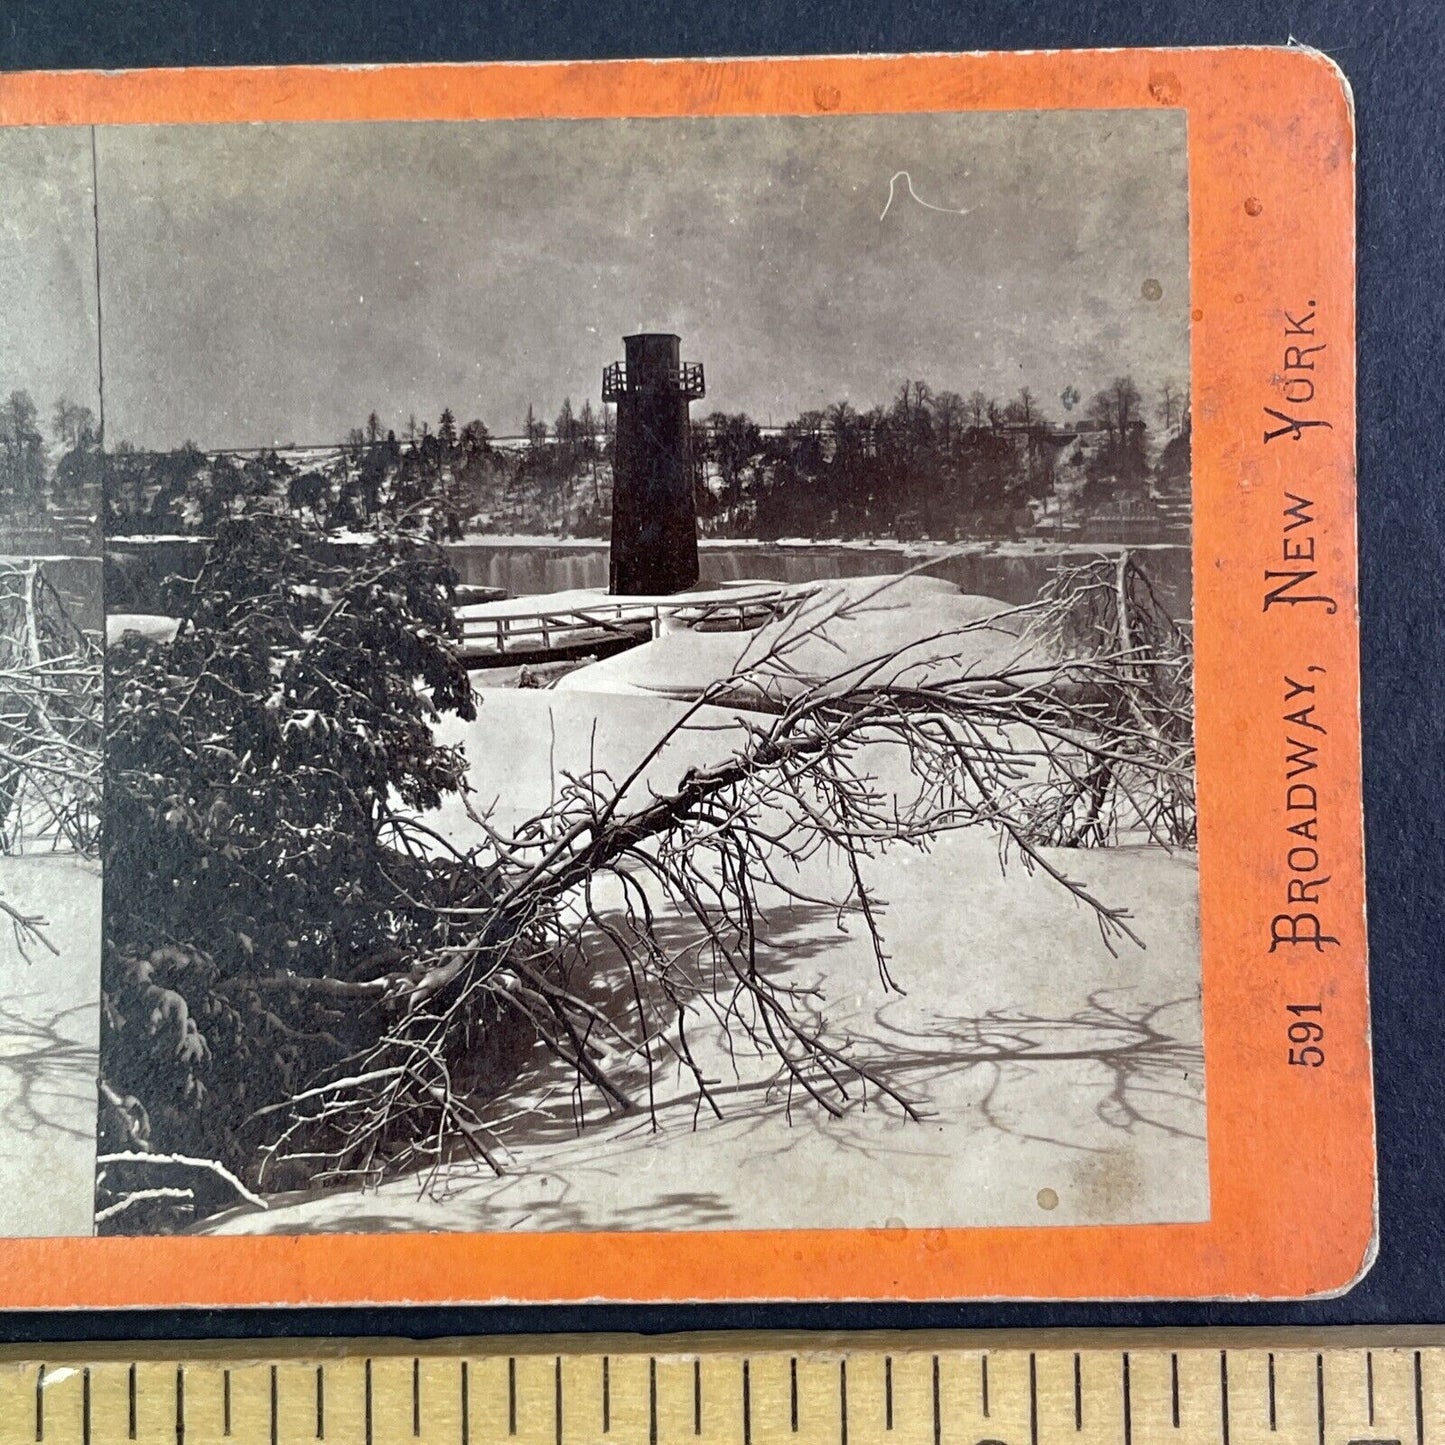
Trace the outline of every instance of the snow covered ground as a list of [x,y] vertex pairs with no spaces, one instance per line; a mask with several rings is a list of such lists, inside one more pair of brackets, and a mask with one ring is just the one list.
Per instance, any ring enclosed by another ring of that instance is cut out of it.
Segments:
[[176,636],[179,626],[178,619],[158,614],[110,613],[106,617],[106,642],[108,646],[118,644],[127,634],[136,634],[159,643],[170,643]]
[[618,692],[694,698],[717,679],[757,674],[758,687],[738,689],[741,697],[758,690],[775,700],[827,682],[835,690],[886,683],[918,686],[936,674],[983,679],[1002,670],[1047,663],[1051,657],[1027,636],[1028,615],[998,599],[965,595],[945,579],[916,575],[899,578],[855,577],[790,589],[800,598],[798,609],[749,632],[670,630],[650,643],[615,655],[559,679],[559,690],[592,693]]
[[[531,1108],[498,1127],[508,1167],[504,1177],[457,1171],[430,1195],[406,1178],[376,1189],[273,1198],[271,1208],[210,1219],[202,1228],[221,1233],[399,1230],[594,1230],[1059,1224],[1200,1220],[1209,1212],[1200,1018],[1197,877],[1194,855],[1141,847],[1057,852],[1053,861],[1108,903],[1127,905],[1145,946],[1106,946],[1094,917],[1052,880],[1001,860],[997,836],[978,828],[940,838],[928,852],[894,847],[868,870],[898,989],[886,986],[859,922],[779,894],[771,902],[761,966],[798,987],[817,989],[813,1020],[909,1098],[923,1117],[911,1122],[889,1101],[858,1089],[840,1119],[789,1093],[776,1061],[729,1037],[706,1010],[701,977],[689,1039],[723,1113],[715,1120],[682,1067],[660,1054],[652,1084],[656,1113],[608,1114],[599,1100],[575,1096],[571,1074],[539,1051],[518,1089]],[[443,738],[466,745],[478,805],[505,829],[546,807],[560,778],[601,769],[620,782],[686,708],[685,698],[733,664],[748,635],[678,633],[569,674],[551,691],[482,687],[477,720],[444,724]],[[954,629],[980,671],[1028,646],[1002,603],[963,596],[947,582],[917,578],[897,589],[888,608],[829,626],[830,642],[800,656],[804,676],[917,640],[911,663],[926,670],[944,658],[926,639]],[[725,758],[739,746],[748,717],[723,706],[707,708],[648,764],[632,795],[675,785],[687,768]],[[600,957],[586,988],[600,1010],[628,1008],[627,982]],[[475,828],[461,805],[449,802],[431,822],[459,839]],[[798,876],[799,893],[825,894],[828,864],[819,856]],[[682,919],[664,917],[660,929],[682,956],[692,938]],[[896,758],[868,759],[885,778]]]
[[48,919],[45,933],[59,954],[32,943],[22,952],[8,921],[0,922],[0,1236],[90,1235],[93,1231],[100,978],[101,871],[99,865],[62,854],[0,858],[0,896],[22,913]]

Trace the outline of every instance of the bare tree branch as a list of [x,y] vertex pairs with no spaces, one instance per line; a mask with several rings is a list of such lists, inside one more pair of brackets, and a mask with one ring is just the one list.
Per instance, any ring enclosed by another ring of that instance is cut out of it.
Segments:
[[[832,1115],[871,1093],[913,1119],[920,1108],[890,1076],[826,1034],[811,998],[761,962],[770,898],[817,902],[862,921],[885,987],[896,989],[866,875],[869,862],[890,847],[925,847],[947,832],[983,827],[1094,913],[1106,943],[1144,945],[1123,905],[1109,902],[1070,877],[1053,850],[1135,838],[1173,848],[1193,845],[1192,647],[1128,555],[1065,572],[1036,605],[868,657],[841,658],[837,671],[820,677],[804,664],[831,627],[887,601],[885,584],[862,598],[803,599],[792,614],[755,635],[730,675],[704,686],[622,780],[598,771],[559,777],[551,805],[504,836],[484,815],[451,901],[435,905],[435,944],[389,975],[353,984],[327,980],[325,992],[379,998],[390,1019],[375,1045],[339,1063],[265,1116],[286,1120],[264,1143],[266,1167],[303,1158],[317,1180],[375,1180],[393,1171],[439,1169],[457,1147],[499,1170],[488,1100],[453,1089],[452,1076],[476,1038],[501,1017],[515,1017],[612,1110],[654,1112],[656,1050],[668,1051],[696,1082],[700,1107],[721,1105],[690,1050],[686,1021],[700,1009],[718,1016],[730,1041],[775,1060],[785,1085]],[[672,788],[639,790],[653,763],[688,729],[712,725],[723,707],[743,736],[730,757],[687,772]],[[620,964],[631,1005],[623,1018],[602,1017],[569,980]],[[995,665],[970,669],[962,640],[990,626],[1014,638]],[[818,901],[800,881],[800,865],[824,853],[843,862],[833,894]],[[889,753],[906,763],[903,791],[876,781],[872,765]],[[681,948],[663,938],[662,917],[686,919],[690,932]],[[262,987],[322,993],[271,975]],[[437,849],[418,828],[417,852]]]

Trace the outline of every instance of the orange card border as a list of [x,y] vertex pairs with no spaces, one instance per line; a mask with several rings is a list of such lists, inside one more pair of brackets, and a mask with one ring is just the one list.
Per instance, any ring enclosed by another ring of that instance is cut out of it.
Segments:
[[[1349,86],[1330,60],[1300,49],[1225,49],[747,60],[41,73],[0,75],[0,124],[27,125],[876,113],[946,110],[1181,108],[1187,113],[1191,258],[1198,780],[1207,1116],[1212,1217],[1204,1224],[824,1231],[11,1240],[0,1242],[0,1304],[16,1307],[603,1301],[1291,1297],[1341,1292],[1373,1259],[1376,1199],[1364,908],[1354,502],[1354,128]],[[1319,767],[1310,774],[1317,838],[1284,830],[1305,816],[1286,793],[1286,733],[1313,724]],[[1290,1066],[1287,1004],[1320,1001],[1326,1030],[1324,1067]],[[1326,423],[1264,441],[1269,408]],[[1291,881],[1328,874],[1317,906],[1288,902]],[[1266,608],[1267,572],[1314,571]],[[1309,522],[1285,532],[1288,493],[1309,498]],[[1290,845],[1318,849],[1318,870],[1291,871]],[[1308,942],[1314,923],[1274,921],[1310,913],[1333,943]],[[1286,703],[1286,677],[1316,687]],[[1287,356],[1286,347],[1324,343],[1326,350]]]

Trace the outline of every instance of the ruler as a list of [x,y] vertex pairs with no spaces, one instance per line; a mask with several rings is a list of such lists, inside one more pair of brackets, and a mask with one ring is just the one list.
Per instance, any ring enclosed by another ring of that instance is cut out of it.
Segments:
[[681,1445],[1197,1445],[1445,1445],[1445,1333],[1328,1331],[1312,1340],[1293,1333],[1253,1332],[1216,1345],[1199,1333],[1011,1336],[722,1336],[517,1338],[426,1343],[347,1341],[68,1347],[0,1351],[0,1445],[224,1445]]

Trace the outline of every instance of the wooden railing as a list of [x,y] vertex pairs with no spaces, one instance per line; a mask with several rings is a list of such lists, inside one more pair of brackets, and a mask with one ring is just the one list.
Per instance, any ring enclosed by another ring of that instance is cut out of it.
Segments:
[[[690,400],[698,400],[706,394],[703,363],[682,362],[675,368],[651,368],[648,374],[657,389],[676,393]],[[602,394],[604,402],[615,402],[626,394],[635,394],[648,389],[640,378],[631,375],[625,362],[613,362],[603,369]]]
[[470,657],[524,655],[585,648],[590,643],[618,639],[642,640],[659,637],[666,623],[704,631],[749,631],[773,620],[798,598],[795,592],[760,595],[748,594],[735,599],[602,599],[579,606],[511,611],[461,617],[464,653]]

